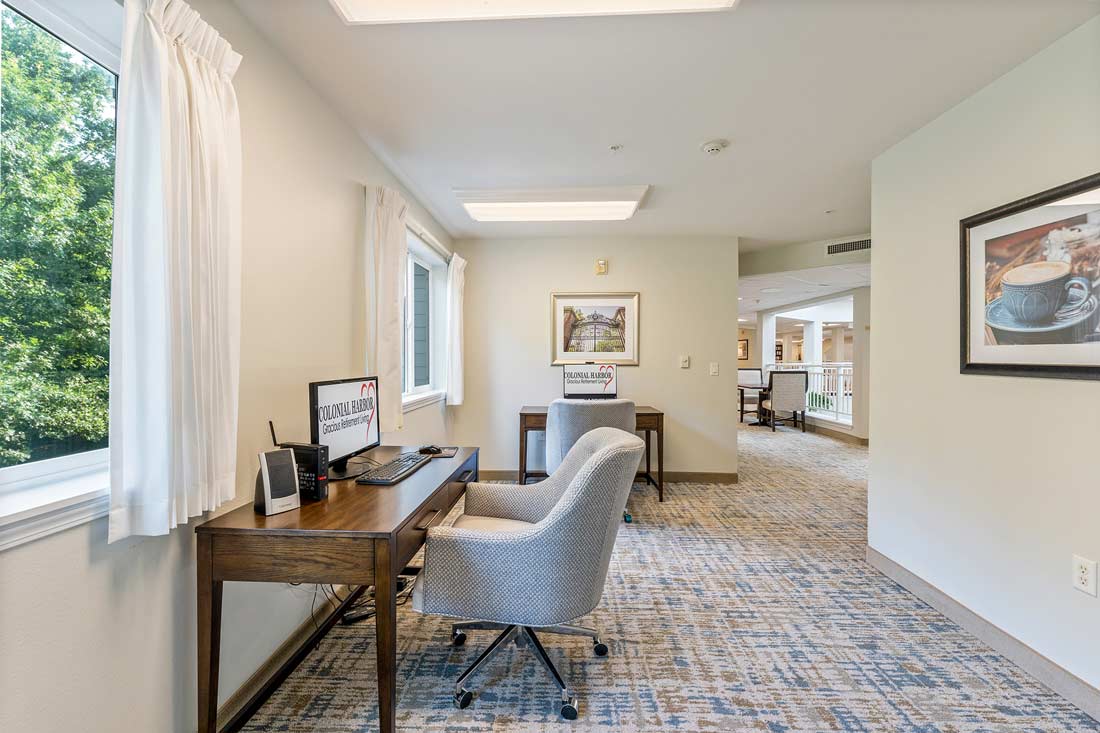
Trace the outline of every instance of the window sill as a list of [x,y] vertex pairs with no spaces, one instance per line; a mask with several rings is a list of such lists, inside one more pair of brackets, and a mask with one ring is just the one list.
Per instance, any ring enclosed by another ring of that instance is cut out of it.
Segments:
[[406,394],[402,396],[402,412],[407,413],[445,400],[446,394],[445,390],[434,390],[411,394]]
[[109,472],[104,464],[91,470],[15,491],[0,492],[0,552],[33,541],[107,515],[109,511]]

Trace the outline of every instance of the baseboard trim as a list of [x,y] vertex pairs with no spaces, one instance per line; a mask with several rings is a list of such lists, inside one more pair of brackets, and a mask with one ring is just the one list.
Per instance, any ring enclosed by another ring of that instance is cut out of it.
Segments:
[[488,470],[479,468],[478,473],[478,477],[479,481],[505,481],[516,482],[518,473],[517,470]]
[[843,431],[810,422],[807,422],[807,431],[822,434],[846,442],[866,447],[869,446],[869,440]]
[[[738,483],[738,473],[666,471],[664,477],[666,482],[718,483],[723,484],[733,484]],[[517,470],[493,470],[479,469],[479,481],[508,481],[515,482],[517,478]],[[531,473],[530,478],[541,477],[541,473]]]
[[312,615],[303,622],[218,710],[217,725],[219,733],[234,733],[240,730],[270,696],[339,620],[344,609],[351,606],[366,589],[358,588],[353,591],[349,588],[341,587],[350,592],[342,603],[328,598]]
[[1070,702],[1091,717],[1100,721],[1100,691],[1091,685],[971,610],[953,598],[868,545],[866,556],[870,565],[975,636],[1017,665],[1047,687]]

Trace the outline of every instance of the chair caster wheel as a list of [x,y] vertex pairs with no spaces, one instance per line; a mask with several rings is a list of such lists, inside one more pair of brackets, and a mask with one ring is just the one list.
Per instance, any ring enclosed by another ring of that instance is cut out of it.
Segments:
[[624,511],[623,515],[623,519],[625,523],[632,523],[632,515],[629,513]]
[[460,631],[452,632],[451,641],[452,645],[458,647],[462,646],[465,644],[467,637],[465,633]]
[[473,694],[469,690],[461,689],[455,693],[453,701],[455,706],[459,709],[465,709],[472,703]]
[[607,656],[609,652],[609,649],[607,645],[598,641],[594,643],[593,650],[596,656],[601,657]]
[[570,720],[576,720],[578,716],[578,706],[576,698],[570,698],[569,700],[563,703],[560,712],[563,719]]

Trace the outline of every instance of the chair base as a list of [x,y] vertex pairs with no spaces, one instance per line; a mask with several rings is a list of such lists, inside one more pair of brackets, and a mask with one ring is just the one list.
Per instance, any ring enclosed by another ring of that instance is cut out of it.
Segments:
[[778,424],[790,422],[796,430],[801,422],[801,426],[802,432],[806,432],[806,411],[796,411],[791,413],[789,417],[778,417],[774,411],[761,409],[758,416],[760,425],[771,427],[774,433]]
[[[454,704],[461,709],[468,707],[473,700],[473,693],[464,687],[464,683],[509,641],[514,641],[517,647],[529,647],[558,687],[560,694],[560,715],[567,720],[575,720],[579,713],[579,701],[560,674],[546,652],[532,627],[473,621],[453,624],[451,635],[453,645],[460,646],[466,642],[465,630],[502,630],[492,642],[463,673],[455,683]],[[559,625],[537,629],[545,632],[592,638],[594,653],[598,656],[606,656],[609,648],[602,643],[596,630],[584,627],[569,625]]]

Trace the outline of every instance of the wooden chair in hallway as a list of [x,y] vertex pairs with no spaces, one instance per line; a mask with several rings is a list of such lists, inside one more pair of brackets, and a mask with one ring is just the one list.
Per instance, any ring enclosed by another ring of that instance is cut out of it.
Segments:
[[[745,414],[756,414],[759,420],[759,404],[760,398],[758,390],[744,388],[745,384],[753,386],[763,384],[763,370],[759,368],[738,368],[738,385],[744,389],[738,390],[741,394],[740,407],[740,421],[743,422]],[[751,405],[752,409],[748,409]]]
[[[805,416],[807,407],[808,371],[772,371],[769,376],[768,389],[761,394],[759,408],[761,421],[771,426],[773,433],[776,429],[776,422],[791,421],[793,428],[798,426],[800,413],[802,432],[806,430]],[[790,413],[790,417],[782,418],[777,415],[781,413]]]

